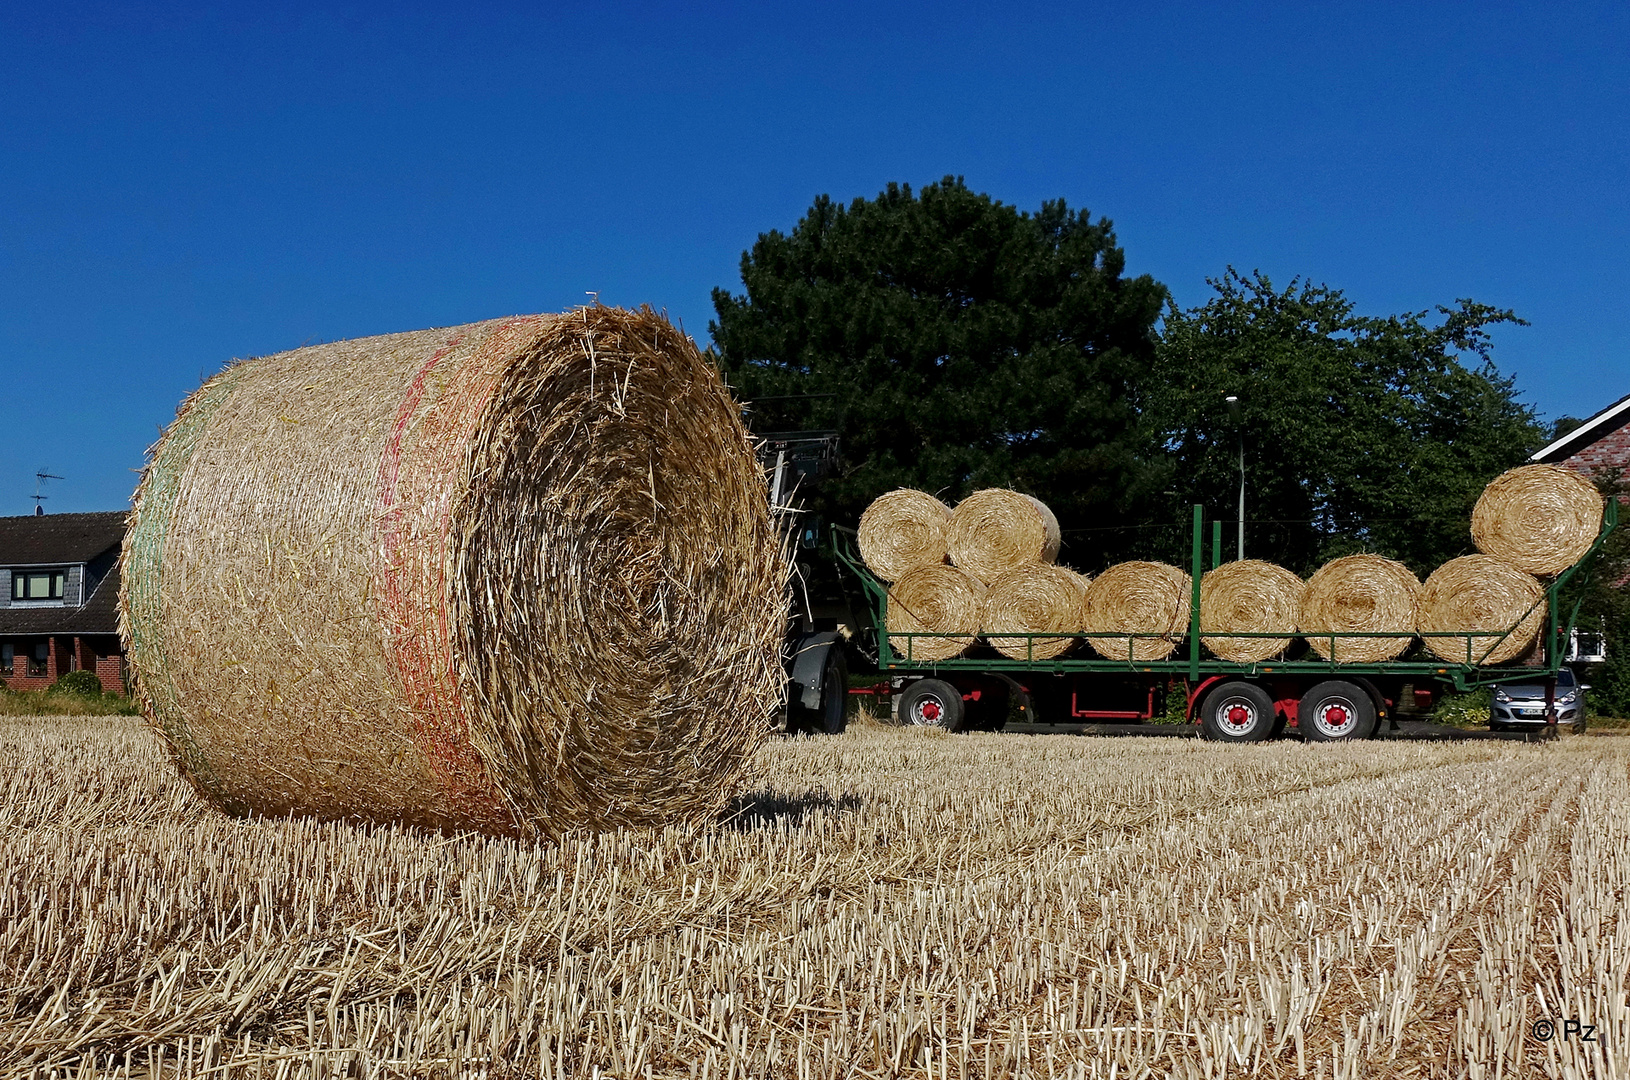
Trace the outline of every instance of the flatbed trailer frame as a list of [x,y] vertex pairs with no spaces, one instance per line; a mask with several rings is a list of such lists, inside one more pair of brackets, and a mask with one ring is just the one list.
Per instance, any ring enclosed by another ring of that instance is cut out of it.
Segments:
[[[981,645],[978,652],[945,660],[923,661],[912,657],[916,640],[957,636],[931,633],[893,634],[907,644],[904,653],[897,652],[887,630],[888,590],[858,559],[853,530],[833,529],[834,554],[861,585],[877,646],[878,669],[890,678],[889,690],[894,693],[920,679],[936,679],[957,689],[965,703],[977,704],[988,691],[1004,686],[1025,696],[1019,708],[1032,710],[1025,727],[1044,721],[1028,700],[1032,683],[1042,679],[1067,680],[1075,691],[1116,676],[1147,688],[1147,699],[1134,707],[1088,708],[1073,699],[1065,723],[1145,721],[1155,715],[1156,690],[1182,684],[1187,694],[1186,719],[1200,725],[1199,706],[1207,694],[1221,683],[1244,683],[1271,693],[1276,731],[1299,723],[1298,708],[1306,690],[1335,681],[1359,686],[1369,698],[1379,718],[1395,724],[1397,712],[1427,706],[1446,690],[1462,692],[1522,677],[1553,687],[1580,607],[1576,600],[1564,623],[1561,614],[1562,589],[1591,563],[1619,522],[1618,500],[1608,498],[1599,535],[1583,558],[1547,582],[1540,601],[1478,653],[1472,639],[1496,633],[1490,629],[1410,634],[1415,637],[1465,638],[1467,654],[1465,662],[1449,662],[1430,656],[1374,663],[1337,662],[1319,657],[1310,650],[1296,659],[1238,663],[1202,653],[1200,595],[1205,553],[1203,507],[1193,506],[1190,619],[1177,654],[1160,661],[1107,659],[1088,653],[1085,641],[1064,658],[1034,659],[1034,640],[1113,638],[1126,641],[1128,656],[1136,639],[1171,640],[1163,635],[1107,633],[981,634],[987,640],[1025,641],[1028,658],[1010,658]],[[1519,665],[1486,665],[1478,663],[1517,630],[1541,603],[1547,610],[1539,639],[1540,663]],[[1212,568],[1221,564],[1221,521],[1213,523]],[[1397,633],[1345,632],[1324,637],[1398,639]],[[1279,638],[1287,635],[1206,632],[1205,637]],[[1555,730],[1554,694],[1547,693],[1547,722]],[[1404,687],[1413,690],[1413,702],[1400,701]],[[1246,742],[1265,736],[1254,730]],[[1344,738],[1327,730],[1325,738]],[[1227,739],[1228,731],[1210,733]]]

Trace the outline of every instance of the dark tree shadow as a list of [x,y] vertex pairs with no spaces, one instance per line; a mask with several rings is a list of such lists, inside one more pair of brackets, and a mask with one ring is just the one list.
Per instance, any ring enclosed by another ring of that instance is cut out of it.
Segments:
[[860,798],[852,793],[836,797],[819,788],[795,795],[769,790],[751,792],[735,797],[721,815],[721,825],[740,830],[749,830],[771,827],[799,828],[809,814],[857,812],[862,804]]

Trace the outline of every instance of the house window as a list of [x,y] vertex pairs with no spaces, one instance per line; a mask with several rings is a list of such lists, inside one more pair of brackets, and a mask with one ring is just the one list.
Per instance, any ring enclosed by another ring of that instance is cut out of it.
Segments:
[[32,653],[29,658],[26,675],[29,677],[39,678],[47,676],[47,665],[49,654],[49,641],[41,641],[35,643]]
[[66,571],[61,569],[50,570],[13,570],[12,575],[12,593],[11,597],[13,601],[43,600],[62,600]]
[[15,644],[7,642],[0,645],[0,678],[9,678],[13,676],[15,664]]

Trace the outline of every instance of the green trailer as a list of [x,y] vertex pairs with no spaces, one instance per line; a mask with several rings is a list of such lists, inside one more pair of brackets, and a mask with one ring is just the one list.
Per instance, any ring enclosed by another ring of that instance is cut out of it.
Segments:
[[[1578,602],[1562,617],[1564,589],[1595,557],[1618,522],[1618,500],[1608,500],[1601,531],[1585,557],[1547,583],[1544,594],[1545,622],[1536,648],[1524,664],[1479,664],[1533,612],[1533,608],[1476,656],[1466,632],[1427,635],[1466,640],[1465,660],[1446,663],[1416,644],[1401,659],[1378,663],[1345,663],[1324,659],[1298,641],[1282,659],[1240,664],[1206,654],[1200,635],[1200,583],[1207,555],[1202,507],[1194,506],[1191,559],[1192,599],[1186,636],[1173,654],[1163,661],[1101,659],[1082,642],[1060,659],[1010,658],[983,644],[954,659],[930,661],[913,658],[916,640],[944,635],[887,633],[888,589],[859,560],[852,530],[833,530],[834,554],[860,588],[865,636],[875,642],[878,670],[889,678],[876,691],[891,694],[899,723],[936,725],[954,731],[1021,727],[1042,731],[1066,725],[1109,733],[1160,733],[1182,730],[1222,741],[1255,742],[1292,729],[1311,742],[1367,738],[1396,729],[1399,721],[1427,713],[1441,695],[1520,679],[1554,687],[1578,613]],[[982,635],[1026,642],[1024,652],[1032,653],[1036,637],[1119,638],[1130,642],[1149,635],[1072,633]],[[1209,543],[1210,566],[1221,564],[1220,521]],[[1189,725],[1153,725],[1156,717],[1180,715]],[[1547,722],[1554,734],[1556,713],[1553,693],[1547,695]],[[1283,634],[1208,634],[1212,637],[1279,637]],[[1398,637],[1344,632],[1340,637]]]

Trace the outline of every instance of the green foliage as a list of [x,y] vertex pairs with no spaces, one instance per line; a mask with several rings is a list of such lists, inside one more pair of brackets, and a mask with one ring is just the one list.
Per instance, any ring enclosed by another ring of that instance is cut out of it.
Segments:
[[[1470,551],[1468,524],[1472,505],[1489,479],[1522,461],[1543,438],[1531,409],[1517,402],[1512,379],[1501,377],[1490,362],[1489,326],[1523,322],[1512,313],[1463,299],[1430,320],[1425,312],[1379,317],[1360,316],[1338,289],[1296,281],[1280,292],[1260,272],[1247,278],[1231,269],[1212,283],[1217,295],[1201,307],[1168,313],[1155,367],[1144,385],[1150,435],[1167,450],[1178,507],[1199,501],[1214,518],[1237,519],[1238,439],[1243,435],[1247,482],[1247,551],[1305,573],[1334,557],[1365,549],[1398,558],[1423,575],[1450,558]],[[1225,396],[1240,397],[1241,421],[1230,420]]]
[[100,680],[94,672],[82,669],[61,674],[52,686],[48,688],[48,693],[63,694],[73,694],[92,697],[100,697],[103,691]]
[[[1160,479],[1143,458],[1137,389],[1154,357],[1154,327],[1168,294],[1153,278],[1123,276],[1125,259],[1108,221],[1053,201],[1028,214],[969,190],[960,178],[948,177],[914,194],[909,186],[892,184],[874,200],[857,199],[846,207],[820,196],[790,234],[764,232],[741,262],[745,295],[713,291],[718,320],[710,326],[722,370],[740,397],[757,402],[750,417],[756,431],[836,428],[843,435],[840,474],[823,484],[811,507],[851,526],[872,498],[897,486],[918,487],[953,501],[982,486],[1010,486],[1048,501],[1065,529],[1136,522]],[[1077,560],[1093,561],[1077,537],[1070,542]]]
[[1433,722],[1459,727],[1488,727],[1491,713],[1491,692],[1487,687],[1462,694],[1451,693],[1442,696],[1435,707],[1432,716]]

